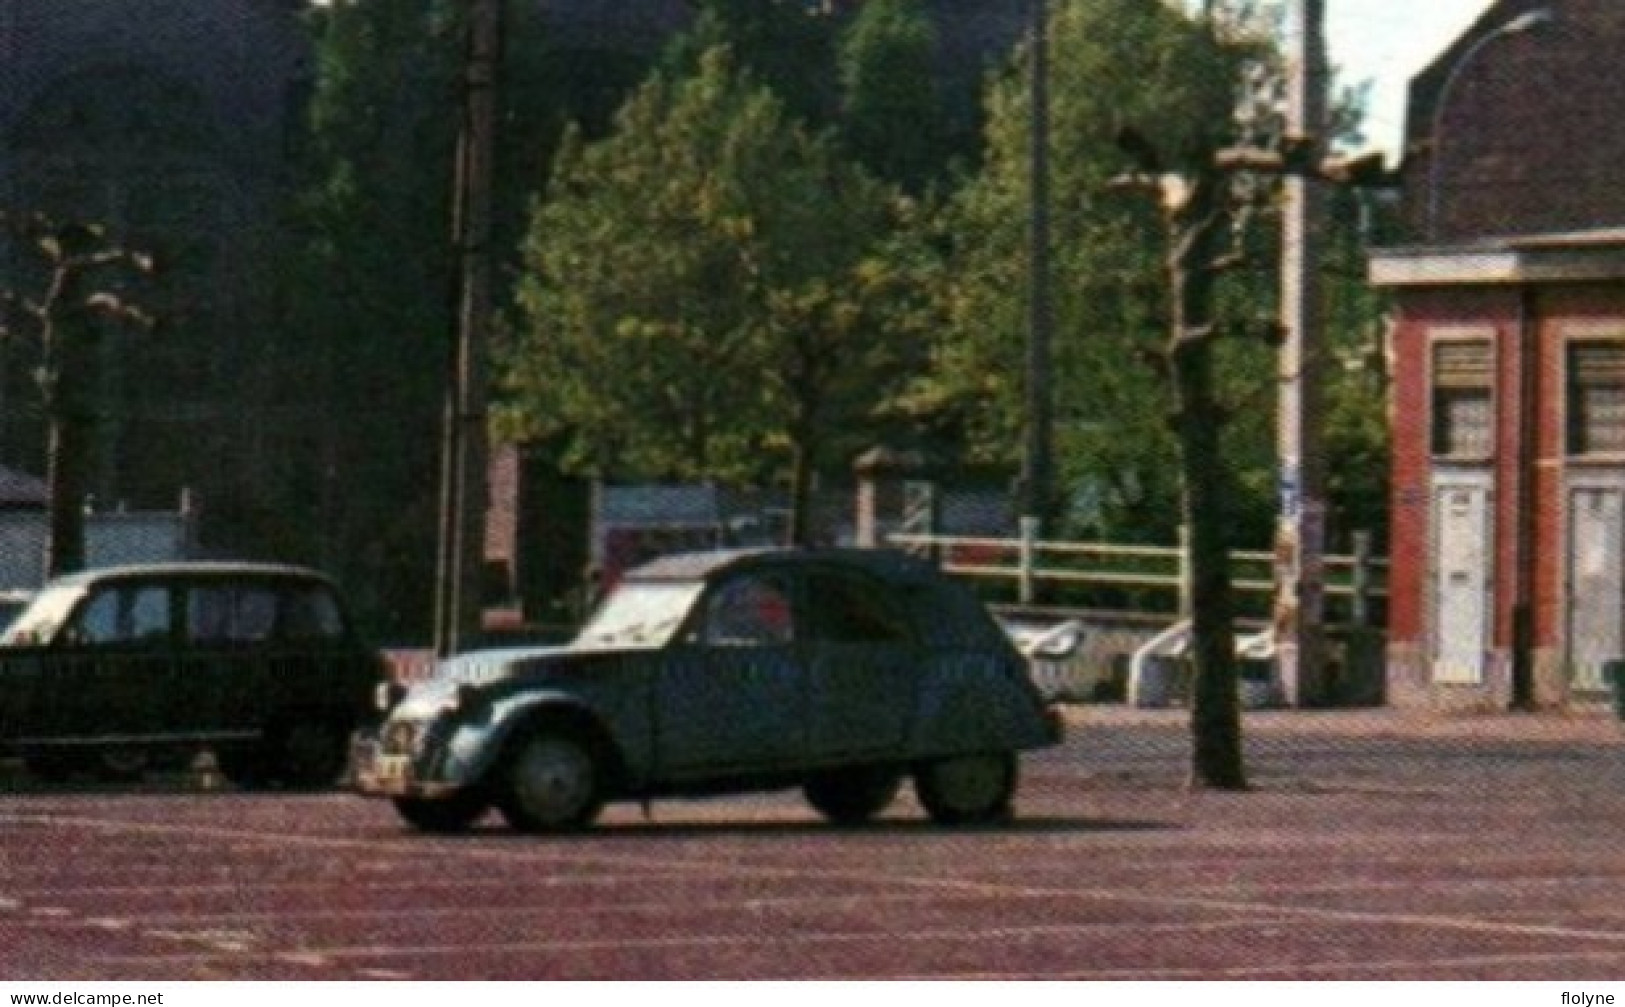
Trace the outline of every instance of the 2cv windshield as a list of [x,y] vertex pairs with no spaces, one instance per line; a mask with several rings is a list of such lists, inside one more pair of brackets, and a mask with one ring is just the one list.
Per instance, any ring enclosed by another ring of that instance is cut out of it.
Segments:
[[614,648],[659,648],[669,641],[703,589],[702,582],[632,583],[622,585],[608,596],[575,640],[575,647],[595,649]]
[[78,600],[86,593],[83,586],[61,586],[47,589],[37,596],[0,636],[0,647],[23,647],[44,645],[55,639]]

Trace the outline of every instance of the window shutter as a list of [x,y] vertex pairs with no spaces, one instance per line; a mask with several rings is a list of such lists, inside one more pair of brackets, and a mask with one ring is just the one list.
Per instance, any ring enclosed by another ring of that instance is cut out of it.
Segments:
[[1571,343],[1571,364],[1573,379],[1576,384],[1587,386],[1610,385],[1625,385],[1625,342],[1609,341]]
[[1493,362],[1490,342],[1481,340],[1461,341],[1452,340],[1436,343],[1434,347],[1434,385],[1439,388],[1490,388],[1493,382]]
[[1617,456],[1625,452],[1625,341],[1614,339],[1571,340],[1567,349],[1568,378],[1567,425],[1567,451],[1572,456],[1597,455]]

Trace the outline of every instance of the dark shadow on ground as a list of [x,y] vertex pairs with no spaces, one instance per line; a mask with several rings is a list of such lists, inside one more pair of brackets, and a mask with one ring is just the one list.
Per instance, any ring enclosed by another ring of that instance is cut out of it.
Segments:
[[[432,834],[432,838],[475,841],[507,839],[517,842],[567,842],[630,838],[675,839],[783,836],[840,839],[911,836],[945,838],[960,836],[1017,836],[1057,834],[1147,832],[1184,829],[1185,825],[1175,822],[1063,816],[1024,816],[1011,822],[969,826],[942,826],[925,819],[883,819],[859,826],[839,826],[813,819],[801,821],[619,821],[598,824],[589,829],[564,833],[530,834],[508,829],[497,815],[484,818],[466,833]],[[400,835],[431,835],[418,833],[403,825]]]

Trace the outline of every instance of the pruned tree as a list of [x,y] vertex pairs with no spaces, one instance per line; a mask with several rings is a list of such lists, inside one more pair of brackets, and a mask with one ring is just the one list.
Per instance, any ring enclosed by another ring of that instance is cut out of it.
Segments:
[[[1210,119],[1210,127],[1187,135],[1183,144],[1171,149],[1127,123],[1116,132],[1116,144],[1132,170],[1112,180],[1111,188],[1149,195],[1161,215],[1169,308],[1166,340],[1158,358],[1174,400],[1172,424],[1179,450],[1183,521],[1189,532],[1194,682],[1192,705],[1192,783],[1220,789],[1244,789],[1247,785],[1242,748],[1234,632],[1235,601],[1230,569],[1231,502],[1236,496],[1220,435],[1232,418],[1220,392],[1213,361],[1220,341],[1227,335],[1260,335],[1273,346],[1279,333],[1274,325],[1251,329],[1221,324],[1215,308],[1218,277],[1254,261],[1247,244],[1255,215],[1273,204],[1274,188],[1253,184],[1258,177],[1310,176],[1345,184],[1360,184],[1381,173],[1381,159],[1321,159],[1317,142],[1278,131],[1256,131],[1238,138],[1224,119]],[[1210,37],[1216,50],[1226,46],[1221,21],[1211,10],[1191,28]],[[1247,88],[1236,88],[1243,105],[1236,118],[1244,122],[1255,119]]]
[[45,563],[47,577],[81,570],[85,562],[84,504],[95,437],[97,341],[104,323],[151,327],[152,319],[122,290],[130,276],[152,271],[151,256],[121,247],[110,240],[100,225],[55,221],[41,215],[0,215],[15,244],[32,253],[39,282],[35,291],[0,290],[0,338],[30,340],[36,348],[38,362],[34,372],[47,429],[46,447],[49,525]]

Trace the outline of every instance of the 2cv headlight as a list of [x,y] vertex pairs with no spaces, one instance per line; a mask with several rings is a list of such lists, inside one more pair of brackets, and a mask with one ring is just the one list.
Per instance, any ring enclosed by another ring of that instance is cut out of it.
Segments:
[[394,709],[404,697],[407,691],[407,687],[398,681],[390,680],[378,682],[374,690],[374,707],[378,712],[386,715]]

